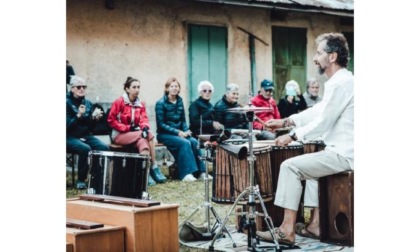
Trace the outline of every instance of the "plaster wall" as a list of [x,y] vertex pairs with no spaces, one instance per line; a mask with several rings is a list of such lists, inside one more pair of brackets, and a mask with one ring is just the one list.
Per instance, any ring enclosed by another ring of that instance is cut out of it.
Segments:
[[115,0],[116,9],[110,10],[105,9],[102,0],[83,1],[79,0],[67,0],[66,33],[66,56],[76,73],[87,80],[87,98],[94,102],[111,103],[123,93],[123,84],[128,76],[138,78],[142,84],[140,97],[146,104],[152,127],[155,128],[155,119],[154,106],[156,101],[162,97],[164,84],[169,77],[174,76],[181,82],[181,95],[184,99],[186,108],[188,108],[188,70],[187,53],[188,39],[187,28],[189,23],[222,26],[227,27],[228,35],[228,83],[237,83],[240,87],[240,102],[245,104],[251,81],[248,35],[236,27],[241,27],[266,42],[268,46],[256,40],[255,42],[257,87],[264,78],[272,79],[272,58],[271,29],[272,25],[291,27],[304,27],[308,29],[307,59],[308,77],[318,76],[312,60],[315,50],[314,40],[319,33],[341,30],[338,17],[298,13],[287,14],[285,21],[271,21],[270,10],[207,4],[181,0],[162,0],[158,1],[136,0]]

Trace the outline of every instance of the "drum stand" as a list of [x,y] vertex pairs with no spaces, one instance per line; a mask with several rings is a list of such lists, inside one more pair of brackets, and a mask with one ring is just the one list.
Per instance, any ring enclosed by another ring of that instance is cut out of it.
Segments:
[[[278,243],[277,239],[273,239],[274,241],[274,245],[263,246],[259,245],[259,239],[256,235],[256,227],[255,218],[257,215],[265,217],[263,218],[269,228],[272,237],[275,237],[274,232],[274,225],[271,218],[268,214],[259,190],[259,186],[254,184],[254,164],[256,159],[253,153],[253,129],[254,111],[247,111],[246,114],[249,124],[248,136],[249,150],[248,161],[249,165],[250,177],[250,186],[243,191],[238,197],[229,211],[227,215],[223,221],[222,226],[224,228],[226,224],[231,213],[242,198],[246,195],[248,195],[248,200],[247,204],[249,213],[245,214],[246,218],[245,228],[249,231],[247,232],[248,238],[248,251],[256,252],[259,251],[267,251],[268,248],[273,248],[276,252],[280,252],[282,251]],[[255,211],[255,197],[257,197],[264,213],[263,215]],[[218,235],[216,235],[213,239],[209,247],[209,251],[214,251],[214,244]],[[245,213],[236,213],[242,215]]]
[[[216,236],[216,231],[219,227],[222,221],[212,205],[209,201],[209,190],[208,167],[208,160],[214,160],[209,156],[211,156],[210,152],[212,148],[211,144],[210,146],[205,146],[205,150],[206,154],[204,157],[199,157],[201,160],[205,159],[205,180],[204,178],[205,184],[205,199],[203,203],[199,206],[178,226],[180,230],[185,223],[190,227],[194,229],[201,234],[204,240],[210,240],[216,237],[220,235],[221,229],[227,233],[233,244],[233,247],[237,247],[230,233],[225,226],[219,229],[218,235]],[[202,231],[196,228],[189,223],[186,223],[203,207],[205,207],[205,216],[207,225],[206,226],[206,231],[202,233]],[[210,218],[210,209],[216,221],[213,226],[211,228]]]

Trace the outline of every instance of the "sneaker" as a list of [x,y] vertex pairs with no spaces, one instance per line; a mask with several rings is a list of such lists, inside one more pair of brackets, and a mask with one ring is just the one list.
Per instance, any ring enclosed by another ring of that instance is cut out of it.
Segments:
[[[206,177],[206,173],[204,172],[202,172],[199,177],[199,180],[204,180]],[[213,178],[209,173],[207,177],[209,179],[207,180],[212,180]]]
[[161,172],[158,166],[153,167],[155,168],[150,169],[150,174],[156,182],[161,183],[162,183],[166,182],[166,178]]
[[193,182],[198,180],[191,174],[189,174],[185,176],[182,180],[184,182]]
[[76,184],[76,189],[87,189],[87,186],[85,182],[81,181],[77,181]]
[[148,186],[152,186],[157,184],[156,183],[152,176],[149,174],[148,179]]

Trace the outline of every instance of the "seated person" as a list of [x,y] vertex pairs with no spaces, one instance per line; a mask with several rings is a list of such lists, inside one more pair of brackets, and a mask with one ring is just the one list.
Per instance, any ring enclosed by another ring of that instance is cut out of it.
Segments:
[[200,135],[205,134],[216,134],[218,130],[223,130],[224,126],[218,122],[214,120],[213,110],[213,106],[210,102],[212,95],[214,89],[212,84],[208,81],[201,81],[198,85],[197,89],[200,95],[196,100],[192,102],[189,108],[189,112],[190,130],[192,131],[192,135],[196,138]]
[[103,112],[98,109],[94,111],[91,102],[85,98],[86,89],[87,87],[84,80],[80,77],[72,75],[69,82],[71,86],[71,88],[66,97],[66,146],[67,152],[75,153],[79,155],[78,168],[78,178],[76,184],[76,189],[87,189],[86,182],[88,170],[88,155],[90,150],[107,151],[109,150],[109,146],[97,138],[91,133],[97,121],[103,116]]
[[[157,140],[165,145],[174,157],[177,163],[179,180],[180,179],[187,182],[197,181],[197,178],[201,179],[205,179],[205,168],[204,163],[200,158],[201,155],[198,146],[198,141],[192,136],[192,132],[188,128],[186,121],[184,106],[182,98],[179,96],[181,85],[175,77],[170,77],[165,84],[163,97],[157,101],[155,107],[157,130]],[[210,174],[207,178],[211,178]]]
[[150,125],[147,114],[145,103],[139,99],[140,89],[140,81],[129,76],[123,86],[125,93],[114,101],[110,109],[107,121],[111,128],[113,128],[111,138],[115,144],[124,145],[128,145],[135,144],[140,154],[150,155],[152,164],[148,179],[148,185],[154,185],[157,183],[164,183],[167,179],[161,172],[156,162],[154,137],[153,133],[149,131]]
[[312,78],[307,81],[306,86],[307,91],[303,94],[303,96],[306,102],[308,108],[313,106],[318,103],[323,99],[321,98],[323,97],[319,96],[319,89],[320,85],[319,84],[315,78]]
[[253,129],[261,130],[261,134],[256,135],[257,140],[273,140],[276,138],[276,134],[267,130],[264,123],[271,119],[279,119],[281,118],[275,101],[272,97],[274,88],[274,83],[270,80],[266,80],[266,79],[261,82],[261,87],[258,95],[257,95],[251,99],[252,105],[258,107],[267,107],[272,108],[272,111],[263,112],[255,113],[255,116],[259,118],[253,121]]
[[277,105],[281,116],[282,118],[286,118],[290,116],[306,109],[307,105],[305,100],[301,93],[299,86],[297,82],[293,80],[289,80],[285,85],[286,93],[285,97],[279,100],[278,105]]
[[[227,84],[225,95],[218,101],[217,101],[214,107],[214,119],[220,123],[224,126],[226,130],[232,131],[232,129],[248,129],[248,121],[244,113],[239,113],[227,111],[226,110],[234,108],[242,106],[238,103],[239,93],[238,94],[239,86],[236,84]],[[232,134],[231,139],[237,139],[248,138],[248,134],[240,134],[238,135]]]

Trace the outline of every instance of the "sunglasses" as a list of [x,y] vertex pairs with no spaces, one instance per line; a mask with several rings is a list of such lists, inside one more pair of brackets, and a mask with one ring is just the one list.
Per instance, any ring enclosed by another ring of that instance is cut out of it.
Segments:
[[81,88],[85,89],[88,87],[85,85],[81,85],[83,86],[76,86],[77,90],[80,90]]
[[266,93],[267,92],[273,92],[275,90],[271,89],[264,89]]
[[205,93],[212,93],[212,90],[201,90]]

